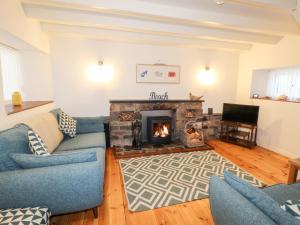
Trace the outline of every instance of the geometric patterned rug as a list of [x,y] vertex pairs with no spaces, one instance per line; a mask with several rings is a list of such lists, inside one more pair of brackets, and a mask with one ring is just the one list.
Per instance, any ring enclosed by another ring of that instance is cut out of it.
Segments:
[[129,210],[134,212],[143,211],[186,202],[201,199],[208,197],[209,181],[210,177],[214,175],[224,178],[223,173],[225,169],[235,174],[239,177],[257,187],[262,187],[263,183],[250,174],[246,172],[233,163],[223,157],[212,150],[208,151],[204,151],[170,154],[146,157],[142,157],[119,160],[121,170],[125,187],[125,192],[127,197]]

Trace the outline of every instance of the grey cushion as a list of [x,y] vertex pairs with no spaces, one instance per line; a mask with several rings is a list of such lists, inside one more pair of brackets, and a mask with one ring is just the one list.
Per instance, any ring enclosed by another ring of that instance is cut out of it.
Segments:
[[101,116],[99,117],[74,117],[74,118],[77,122],[77,127],[76,125],[77,132],[76,130],[77,134],[92,133],[103,132],[104,130],[104,121],[108,119],[109,118]]
[[233,188],[246,198],[262,211],[274,221],[278,224],[281,225],[289,225],[300,224],[300,221],[296,219],[292,216],[280,208],[279,204],[273,199],[268,195],[259,189],[253,186],[252,186],[231,173],[225,170],[224,175],[225,181]]
[[279,184],[279,185],[270,186],[270,187],[262,189],[262,191],[266,193],[279,204],[283,204],[288,200],[299,200],[300,198],[300,191],[292,187],[292,185]]
[[58,147],[56,150],[57,151],[62,151],[71,150],[82,149],[98,147],[104,147],[105,149],[105,134],[102,132],[98,132],[100,133],[92,133],[84,134],[80,134],[73,138],[72,139],[68,138],[63,141]]
[[59,151],[54,154],[58,155],[68,153],[95,153],[97,158],[98,159],[96,160],[101,162],[101,168],[100,170],[103,176],[104,176],[105,168],[105,161],[106,149],[101,147],[96,147],[98,148],[79,149],[77,150]]
[[20,167],[25,169],[36,168],[52,166],[68,164],[76,163],[80,163],[96,161],[97,157],[95,152],[76,152],[72,153],[54,154],[47,156],[40,156],[29,154],[23,154],[11,153],[10,156]]
[[95,153],[96,155],[96,160],[103,162],[104,165],[105,161],[105,155],[106,150],[104,148],[100,147],[95,147],[97,148],[90,148],[84,149],[72,150],[62,151],[58,151],[54,154],[57,155],[71,154],[82,153]]
[[298,191],[300,191],[300,183],[296,183],[289,185],[289,186]]
[[60,108],[56,108],[56,109],[50,111],[50,113],[52,113],[56,118],[58,122],[59,119],[59,115],[62,111]]

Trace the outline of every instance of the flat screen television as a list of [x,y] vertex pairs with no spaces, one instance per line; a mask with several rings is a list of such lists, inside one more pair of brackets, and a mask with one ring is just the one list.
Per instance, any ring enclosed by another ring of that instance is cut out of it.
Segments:
[[222,120],[225,121],[237,122],[247,124],[253,125],[257,125],[258,118],[259,112],[259,106],[248,105],[232,104],[228,103],[224,103],[223,108]]

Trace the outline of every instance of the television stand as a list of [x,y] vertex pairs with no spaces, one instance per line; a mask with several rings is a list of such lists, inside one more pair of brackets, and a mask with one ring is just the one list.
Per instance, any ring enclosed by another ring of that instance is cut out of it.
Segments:
[[221,126],[220,139],[223,141],[235,144],[249,148],[255,147],[256,145],[257,130],[257,126],[256,125],[252,125],[235,122],[227,121],[221,121]]

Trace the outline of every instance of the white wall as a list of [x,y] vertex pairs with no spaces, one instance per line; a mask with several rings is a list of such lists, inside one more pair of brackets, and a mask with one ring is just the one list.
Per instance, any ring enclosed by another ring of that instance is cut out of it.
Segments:
[[286,37],[278,44],[274,46],[260,45],[255,45],[253,49],[249,52],[242,53],[240,57],[238,86],[237,89],[237,102],[260,105],[258,144],[269,149],[271,149],[289,157],[300,157],[300,140],[299,136],[300,132],[300,121],[299,117],[300,113],[300,105],[297,103],[292,103],[261,100],[249,100],[252,75],[252,71],[256,69],[266,69],[300,65],[300,37]]
[[253,96],[253,94],[259,94],[260,97],[264,97],[267,96],[267,90],[269,78],[269,70],[254,70],[252,74],[252,79],[251,92],[250,96]]
[[[19,0],[4,0],[0,2],[0,13],[1,17],[0,24],[0,43],[7,45],[16,49],[21,53],[24,77],[24,92],[25,100],[53,100],[52,73],[49,53],[49,45],[47,35],[42,32],[38,21],[27,18],[24,13]],[[26,118],[30,117],[43,112],[46,112],[54,108],[54,104],[50,104],[8,116],[5,111],[5,103],[3,97],[3,92],[2,75],[0,72],[0,130],[10,127]]]
[[48,112],[55,108],[55,104],[54,103],[50,103],[50,104],[45,105],[28,110],[27,110],[17,113],[10,115],[6,115],[6,113],[4,111],[0,116],[1,119],[0,124],[0,130],[6,129],[11,127],[29,118],[31,118],[42,113]]
[[[23,91],[26,92],[25,99],[23,100],[52,100],[53,98],[52,75],[50,67],[50,62],[49,55],[39,52],[23,51],[21,55],[23,61],[24,83],[24,87]],[[7,115],[5,111],[5,104],[3,94],[2,76],[0,72],[0,130],[2,130],[11,127],[27,118],[29,118],[40,113],[47,112],[55,108],[54,103],[17,113],[11,115]]]
[[51,63],[51,59],[49,54],[41,52],[33,51],[21,51],[22,63],[22,70],[24,77],[24,85],[23,90],[25,94],[24,100],[35,101],[42,100],[40,101],[47,100],[53,100],[53,83]]
[[[37,50],[48,52],[49,50],[49,44],[47,34],[43,33],[40,28],[40,25],[39,21],[27,18],[22,8],[20,0],[0,0],[0,13],[1,17],[0,22],[0,30],[4,31],[9,33],[15,37],[25,42],[29,45],[33,47],[39,49]],[[12,38],[7,38],[10,39]],[[7,40],[10,41],[12,40]]]
[[[54,98],[57,105],[73,115],[82,116],[105,115],[109,115],[109,99],[148,99],[151,91],[159,93],[163,93],[167,91],[169,95],[169,99],[187,99],[190,91],[195,95],[204,95],[205,107],[213,107],[215,112],[221,112],[223,102],[232,102],[235,100],[238,63],[239,55],[236,53],[193,49],[126,44],[100,41],[96,40],[88,40],[55,36],[50,38],[50,43],[54,81]],[[136,63],[150,64],[157,63],[159,59],[161,63],[181,66],[181,84],[136,84]],[[105,85],[89,81],[86,70],[91,65],[96,64],[98,59],[103,59],[105,64],[111,64],[114,70],[114,79],[111,84]],[[217,78],[215,84],[209,87],[204,87],[197,82],[196,75],[199,69],[203,69],[204,65],[209,65],[215,72]]]

